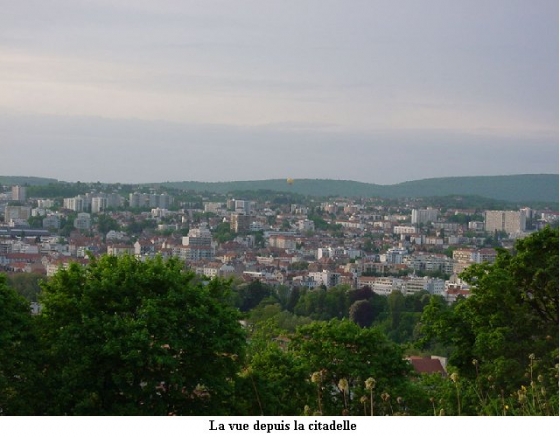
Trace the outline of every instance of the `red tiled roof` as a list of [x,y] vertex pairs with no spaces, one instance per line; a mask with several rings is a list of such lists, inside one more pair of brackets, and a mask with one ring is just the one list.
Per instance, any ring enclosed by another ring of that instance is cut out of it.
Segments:
[[428,374],[439,373],[443,375],[446,373],[439,359],[435,358],[415,357],[410,357],[409,359],[412,365],[417,373],[426,373]]

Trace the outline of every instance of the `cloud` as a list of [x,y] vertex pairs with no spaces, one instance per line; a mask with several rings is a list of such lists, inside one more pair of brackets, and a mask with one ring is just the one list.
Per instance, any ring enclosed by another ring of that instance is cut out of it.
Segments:
[[362,132],[337,132],[321,126],[304,125],[301,130],[290,126],[278,125],[240,128],[224,125],[206,125],[130,120],[125,121],[85,117],[0,117],[0,141],[8,146],[0,165],[0,175],[35,175],[70,180],[117,182],[142,182],[176,180],[216,181],[233,180],[253,180],[289,177],[346,179],[385,184],[430,177],[535,173],[558,173],[558,148],[555,138],[529,137],[519,138],[484,135],[460,135],[452,131],[423,130]]
[[[200,179],[283,177],[287,172],[295,177],[335,175],[375,182],[401,180],[412,175],[483,174],[530,172],[554,172],[557,167],[558,125],[558,2],[495,1],[453,2],[438,0],[419,2],[354,1],[352,7],[340,0],[241,1],[215,1],[201,2],[130,0],[83,2],[56,0],[47,3],[34,0],[8,3],[0,17],[0,134],[10,148],[20,147],[42,158],[40,163],[18,160],[16,152],[8,151],[15,163],[0,162],[4,172],[56,171],[66,178],[134,178],[161,174],[181,180],[185,172]],[[61,164],[70,154],[76,168]],[[198,158],[203,165],[188,164]]]

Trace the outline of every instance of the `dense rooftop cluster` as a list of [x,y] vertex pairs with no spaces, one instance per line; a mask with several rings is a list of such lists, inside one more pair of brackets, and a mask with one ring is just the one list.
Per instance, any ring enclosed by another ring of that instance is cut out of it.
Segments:
[[49,196],[34,196],[33,187],[5,186],[0,195],[0,269],[10,272],[33,272],[49,276],[73,261],[85,263],[93,256],[130,254],[142,259],[158,256],[179,258],[187,268],[207,277],[236,277],[245,282],[258,281],[273,286],[305,287],[309,289],[347,285],[354,288],[368,286],[377,294],[387,295],[395,289],[410,294],[424,289],[453,302],[459,295],[468,296],[469,287],[456,276],[473,263],[492,262],[496,255],[495,246],[511,247],[516,239],[552,223],[558,223],[558,213],[526,207],[510,210],[488,210],[474,207],[430,204],[426,199],[316,198],[279,193],[245,192],[243,196],[188,192],[170,188],[77,183],[63,192],[54,192]]

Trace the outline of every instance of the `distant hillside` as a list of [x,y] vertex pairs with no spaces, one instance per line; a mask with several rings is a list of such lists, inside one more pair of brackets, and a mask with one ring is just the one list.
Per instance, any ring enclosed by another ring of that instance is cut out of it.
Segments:
[[13,185],[47,185],[51,183],[57,183],[59,180],[49,178],[45,178],[28,176],[0,176],[0,185],[4,185],[8,186]]
[[[559,176],[552,174],[529,174],[527,175],[458,177],[424,179],[391,185],[378,185],[346,180],[318,179],[296,179],[291,184],[285,179],[275,179],[255,181],[215,182],[170,182],[146,184],[141,185],[157,185],[198,192],[227,193],[249,191],[259,191],[284,192],[307,196],[325,197],[330,196],[396,198],[417,198],[438,197],[454,195],[472,196],[518,203],[533,202],[548,202],[559,203]],[[0,185],[15,185],[46,186],[50,184],[69,184],[55,179],[18,176],[0,176]]]
[[488,176],[438,178],[420,180],[391,185],[380,185],[342,180],[318,179],[307,179],[295,180],[291,185],[285,180],[276,179],[256,181],[216,182],[212,183],[196,182],[168,182],[163,185],[181,189],[202,192],[226,193],[237,191],[248,191],[267,190],[279,192],[288,192],[313,196],[377,197],[383,198],[428,197],[455,195],[469,195],[514,202],[536,201],[551,202],[559,202],[559,176],[551,174],[534,175]]

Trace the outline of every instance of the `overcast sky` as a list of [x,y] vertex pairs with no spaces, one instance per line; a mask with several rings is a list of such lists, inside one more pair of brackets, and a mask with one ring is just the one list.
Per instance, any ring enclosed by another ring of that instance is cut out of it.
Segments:
[[255,180],[277,178],[329,178],[388,184],[431,177],[539,173],[558,173],[559,97],[558,0],[365,0],[195,0],[0,0],[0,175],[42,176],[71,181],[134,182]]

